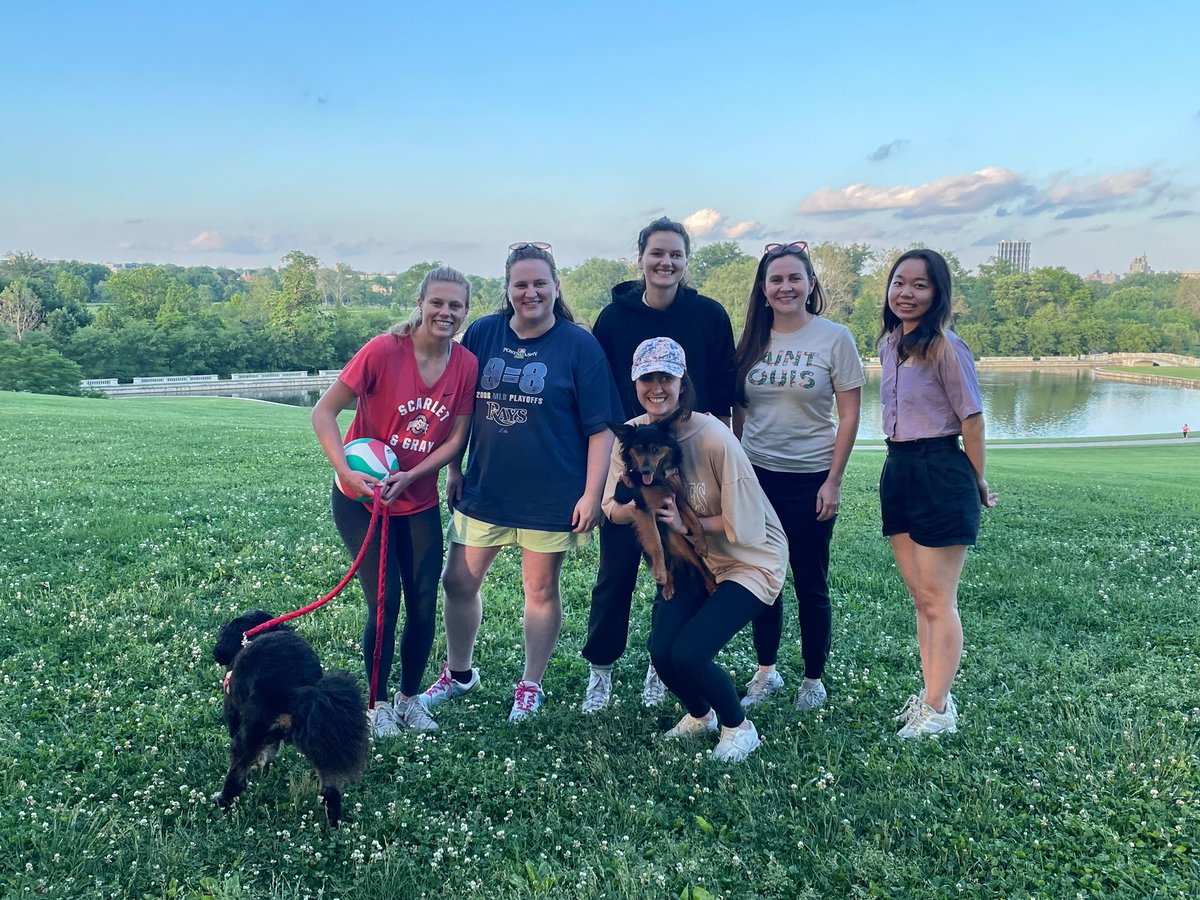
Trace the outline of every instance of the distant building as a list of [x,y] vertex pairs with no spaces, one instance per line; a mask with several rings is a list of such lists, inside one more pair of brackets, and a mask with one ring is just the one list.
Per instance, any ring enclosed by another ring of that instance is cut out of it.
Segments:
[[1139,256],[1134,257],[1130,264],[1129,269],[1129,274],[1152,274],[1152,270],[1148,262],[1148,257],[1144,254]]
[[1116,273],[1101,273],[1098,269],[1084,277],[1084,281],[1097,282],[1108,285],[1114,284],[1119,281],[1121,276]]
[[130,271],[150,265],[146,263],[139,263],[109,262],[104,264],[109,270],[115,273],[125,271]]
[[1026,240],[1003,240],[998,243],[997,258],[1011,264],[1017,272],[1026,273],[1030,271],[1030,242]]

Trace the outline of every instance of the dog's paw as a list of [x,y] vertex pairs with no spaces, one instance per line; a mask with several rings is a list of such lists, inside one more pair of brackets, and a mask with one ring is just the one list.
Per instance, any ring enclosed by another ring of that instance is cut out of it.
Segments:
[[223,792],[218,792],[211,795],[210,800],[223,809],[228,809],[232,802],[226,798]]

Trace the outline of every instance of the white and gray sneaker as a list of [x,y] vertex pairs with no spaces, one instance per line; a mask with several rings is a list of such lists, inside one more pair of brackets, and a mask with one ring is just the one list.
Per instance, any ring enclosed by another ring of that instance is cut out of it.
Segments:
[[406,700],[401,699],[399,692],[395,698],[393,706],[397,723],[401,728],[419,731],[437,731],[439,727],[426,708],[421,699],[420,695],[410,697]]
[[910,695],[896,715],[893,716],[893,721],[904,723],[906,725],[911,720],[919,706],[923,703],[924,691],[919,695]]
[[740,763],[762,744],[754,724],[747,718],[740,726],[730,727],[721,727],[720,732],[720,739],[716,747],[712,750],[711,759],[719,761],[733,763]]
[[768,672],[759,669],[746,685],[746,693],[741,700],[741,705],[745,708],[750,708],[761,704],[784,687],[784,680],[779,672],[774,670]]
[[824,706],[827,699],[827,692],[821,680],[816,680],[804,678],[798,690],[794,706],[795,711],[805,712],[819,709]]
[[643,705],[649,708],[656,707],[662,703],[666,694],[666,687],[659,676],[652,662],[648,667],[644,682],[642,698]]
[[581,705],[581,711],[586,714],[594,713],[608,706],[611,700],[612,680],[612,666],[600,667],[593,665],[590,670],[590,676],[584,699]]
[[686,713],[678,723],[666,732],[664,736],[667,739],[691,738],[718,731],[719,725],[715,711],[710,709],[706,717],[698,718]]
[[374,737],[392,737],[398,735],[401,730],[392,704],[386,701],[377,701],[375,705],[366,712],[371,732]]
[[948,696],[945,711],[940,713],[922,700],[915,705],[904,724],[897,732],[897,736],[903,739],[908,739],[941,734],[952,734],[957,732],[957,708]]

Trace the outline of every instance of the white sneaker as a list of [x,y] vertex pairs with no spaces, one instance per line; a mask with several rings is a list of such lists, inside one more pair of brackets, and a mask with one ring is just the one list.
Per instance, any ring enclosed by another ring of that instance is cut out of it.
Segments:
[[537,714],[542,704],[544,697],[544,692],[538,683],[526,680],[520,680],[516,686],[513,705],[508,719],[509,723],[515,723]]
[[384,701],[379,701],[367,711],[369,726],[374,737],[392,737],[398,735],[401,730],[396,717],[395,711],[390,702]]
[[904,739],[915,738],[932,735],[956,733],[957,709],[948,698],[945,711],[940,713],[922,700],[918,701],[906,722],[897,732],[897,736]]
[[901,722],[907,724],[912,718],[921,704],[923,703],[924,691],[919,695],[910,695],[905,702],[901,709],[893,717],[893,721]]
[[645,707],[656,707],[662,703],[666,694],[666,688],[651,662],[648,667],[644,682],[642,700]]
[[784,680],[778,671],[766,672],[758,669],[746,686],[746,693],[740,703],[745,709],[762,704],[767,698],[783,688]]
[[741,725],[734,727],[722,727],[720,731],[721,736],[717,746],[712,750],[711,759],[719,761],[733,763],[738,763],[744,760],[756,749],[762,744],[754,724],[747,719]]
[[437,731],[439,727],[424,705],[420,696],[414,696],[404,700],[400,699],[401,695],[397,694],[394,700],[393,707],[398,725],[402,728],[418,731]]
[[611,667],[603,668],[592,666],[590,672],[589,682],[586,690],[585,697],[581,705],[581,711],[587,714],[594,713],[608,706],[611,698],[612,680]]
[[479,671],[476,667],[471,669],[471,680],[464,684],[453,679],[446,664],[438,679],[420,695],[422,702],[428,710],[445,701],[459,698],[477,687],[479,683]]
[[717,732],[719,726],[715,711],[711,710],[705,718],[696,718],[689,714],[685,714],[676,725],[667,731],[664,736],[667,739],[689,738]]
[[827,699],[827,692],[822,681],[805,678],[799,688],[794,705],[795,710],[803,712],[817,710],[824,706]]

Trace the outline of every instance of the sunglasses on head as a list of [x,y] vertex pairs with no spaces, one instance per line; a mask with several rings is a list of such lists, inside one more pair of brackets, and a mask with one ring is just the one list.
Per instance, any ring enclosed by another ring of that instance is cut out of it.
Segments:
[[798,240],[788,244],[776,243],[768,243],[764,248],[764,254],[769,256],[774,255],[778,255],[790,252],[803,252],[807,250],[808,245],[806,241]]
[[509,245],[509,252],[519,251],[528,248],[532,248],[548,252],[552,252],[552,245],[547,242],[536,241],[532,242],[518,242]]

